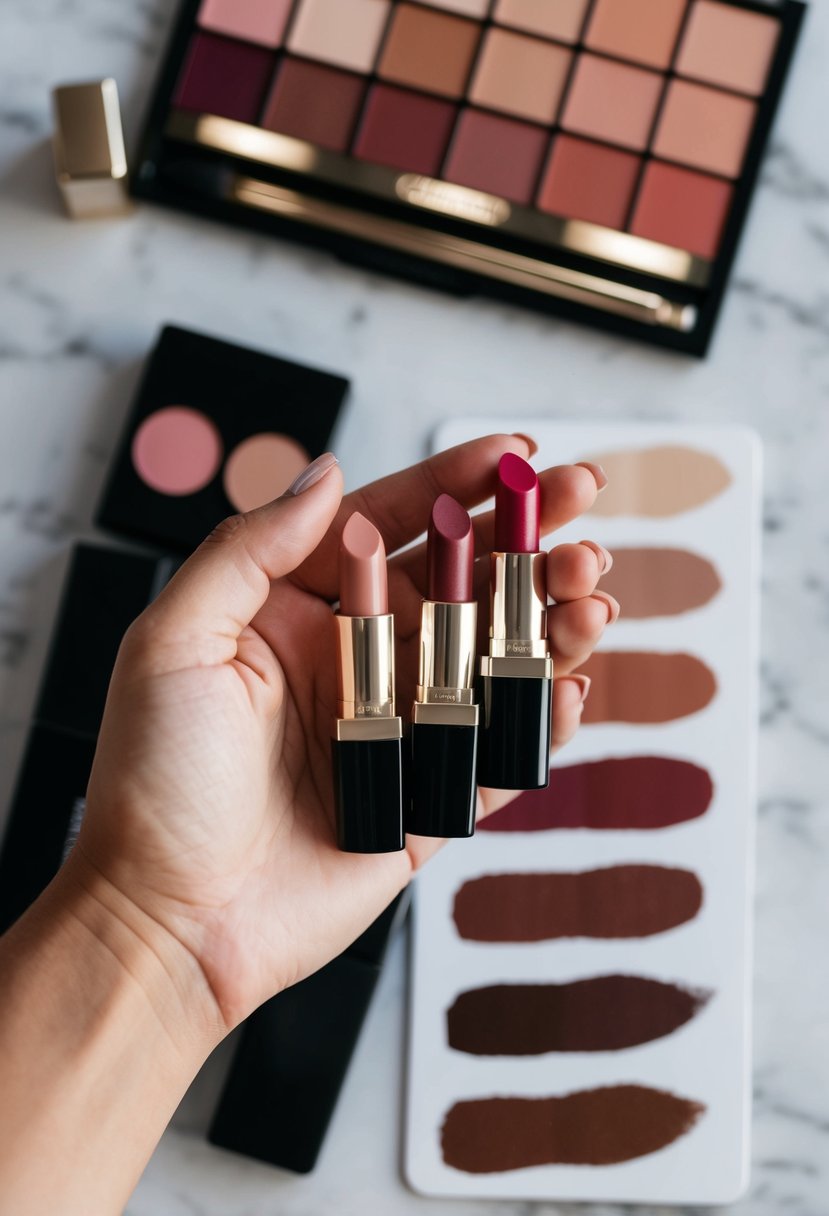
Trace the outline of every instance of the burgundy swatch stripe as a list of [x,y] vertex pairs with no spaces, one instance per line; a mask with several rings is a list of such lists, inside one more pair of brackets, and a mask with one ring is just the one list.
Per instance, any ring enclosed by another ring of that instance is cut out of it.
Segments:
[[578,1091],[560,1097],[526,1098],[500,1096],[458,1101],[448,1111],[441,1130],[442,1160],[450,1167],[472,1174],[495,1173],[542,1165],[588,1165],[605,1166],[633,1160],[664,1148],[689,1131],[705,1110],[704,1104],[664,1091],[632,1083]]
[[478,825],[480,831],[538,831],[580,828],[615,830],[633,829],[638,830],[659,829],[698,818],[708,810],[713,794],[713,781],[705,769],[688,761],[658,756],[635,756],[588,762],[554,769],[548,789],[526,792]]
[[637,724],[664,723],[680,719],[703,710],[713,699],[717,690],[716,678],[710,668],[698,657],[684,653],[660,653],[645,651],[595,652],[580,671],[591,678],[592,684],[582,717],[582,723],[623,722]]
[[690,870],[645,864],[628,864],[574,873],[509,873],[486,875],[466,881],[456,892],[452,916],[461,939],[483,942],[532,942],[575,937],[611,939],[644,938],[669,930],[692,920],[702,907],[703,889],[699,878]]
[[447,1013],[447,1038],[451,1049],[479,1056],[522,1056],[561,1052],[595,1052],[623,1050],[667,1036],[691,1020],[711,996],[710,992],[689,989],[677,984],[634,975],[604,975],[570,982],[543,984],[495,984],[460,993]]

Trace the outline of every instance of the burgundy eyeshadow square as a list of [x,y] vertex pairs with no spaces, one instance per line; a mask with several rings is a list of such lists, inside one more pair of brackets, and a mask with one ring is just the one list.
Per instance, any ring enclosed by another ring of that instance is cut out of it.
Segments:
[[250,510],[280,495],[310,461],[326,450],[349,384],[341,377],[174,327],[165,327],[149,359],[95,519],[100,526],[178,552],[191,552],[226,515]]

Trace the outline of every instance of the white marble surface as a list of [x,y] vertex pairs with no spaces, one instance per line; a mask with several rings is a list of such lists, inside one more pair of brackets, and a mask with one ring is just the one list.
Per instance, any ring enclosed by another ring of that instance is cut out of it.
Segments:
[[[61,214],[50,172],[48,89],[57,82],[116,75],[130,137],[135,132],[170,20],[171,0],[3,0],[0,26],[0,794],[5,804],[53,617],[59,558],[76,536],[91,533],[91,515],[141,361],[162,322],[173,321],[341,371],[353,378],[354,392],[335,444],[352,486],[422,455],[433,427],[446,415],[520,415],[593,419],[634,417],[751,423],[764,437],[767,461],[756,1007],[756,1087],[753,1187],[736,1211],[757,1216],[824,1216],[829,1210],[829,958],[825,937],[829,851],[829,663],[829,511],[829,146],[826,135],[829,4],[817,0],[812,9],[712,353],[702,364],[492,303],[456,300],[342,267],[323,255],[146,206],[121,221],[71,224]],[[400,940],[383,980],[316,1174],[300,1180],[212,1149],[200,1137],[228,1050],[210,1063],[159,1147],[129,1207],[130,1216],[398,1216],[418,1212],[463,1216],[484,1205],[423,1200],[406,1191],[399,1172],[405,950]],[[562,1205],[492,1204],[486,1210],[505,1215],[576,1210]],[[622,1210],[604,1206],[587,1209],[597,1216]]]

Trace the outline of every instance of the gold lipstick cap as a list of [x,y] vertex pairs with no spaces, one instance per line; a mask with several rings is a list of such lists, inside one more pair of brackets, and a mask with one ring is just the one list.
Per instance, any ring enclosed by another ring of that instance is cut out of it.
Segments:
[[52,93],[55,128],[53,143],[56,175],[68,214],[73,218],[88,218],[115,215],[130,209],[127,188],[127,165],[116,82],[112,77],[97,81],[56,87]]

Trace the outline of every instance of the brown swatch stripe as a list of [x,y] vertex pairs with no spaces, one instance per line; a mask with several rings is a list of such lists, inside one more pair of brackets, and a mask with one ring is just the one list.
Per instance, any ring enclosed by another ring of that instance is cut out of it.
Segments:
[[674,983],[633,975],[601,975],[564,983],[534,984],[495,984],[460,993],[447,1013],[447,1035],[450,1048],[478,1056],[523,1056],[559,1052],[591,1052],[623,1050],[670,1035],[694,1017],[711,996],[710,992],[689,989]]
[[441,1130],[442,1157],[448,1166],[472,1174],[495,1173],[542,1165],[584,1165],[605,1166],[633,1160],[667,1147],[691,1129],[706,1108],[701,1103],[643,1085],[627,1084],[577,1091],[560,1097],[530,1098],[500,1096],[458,1101],[448,1111]]
[[553,769],[549,788],[524,793],[499,811],[479,823],[478,830],[527,832],[557,829],[641,830],[658,829],[695,819],[706,812],[713,797],[713,783],[707,770],[688,761],[658,756],[636,756],[587,762]]
[[461,939],[483,942],[535,942],[564,938],[624,939],[650,937],[691,921],[702,907],[703,890],[699,878],[690,870],[647,864],[620,864],[611,867],[572,873],[508,873],[487,875],[466,881],[454,895],[453,918]]
[[600,588],[620,600],[626,620],[677,615],[700,608],[712,600],[722,588],[721,580],[714,566],[708,559],[684,549],[639,547],[621,548],[613,546],[613,568],[600,580]]
[[669,517],[701,506],[720,495],[732,480],[731,474],[719,458],[712,453],[680,445],[663,445],[647,448],[589,454],[583,458],[603,466],[610,481],[591,509],[592,514],[600,516],[616,516]]
[[622,651],[618,652],[595,652],[580,671],[591,678],[592,684],[582,715],[582,723],[625,722],[635,724],[663,723],[680,719],[702,710],[712,701],[717,689],[716,679],[712,671],[701,659],[686,653],[659,653],[647,651]]

